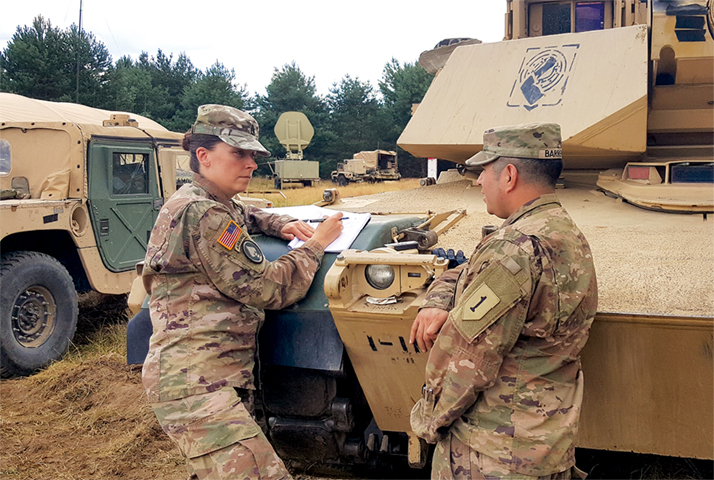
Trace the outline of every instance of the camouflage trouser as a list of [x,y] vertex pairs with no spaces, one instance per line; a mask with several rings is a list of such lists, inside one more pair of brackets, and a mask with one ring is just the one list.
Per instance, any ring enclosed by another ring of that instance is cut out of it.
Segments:
[[242,440],[235,444],[198,457],[188,459],[187,466],[192,478],[203,480],[254,479],[292,479],[281,460],[277,455],[265,436],[261,431],[257,436],[249,439]]
[[270,480],[291,479],[290,475],[259,427],[249,413],[251,400],[247,399],[245,404],[233,388],[225,388],[214,392],[154,404],[153,409],[163,429],[176,444],[187,459],[187,468],[192,478],[205,479],[266,479]]
[[[466,445],[449,433],[437,443],[432,462],[432,480],[480,480],[511,479],[534,480],[567,480],[573,478],[571,469],[558,473],[546,476],[528,476],[505,469],[501,464],[490,457],[483,455]],[[586,478],[582,476],[577,478]]]

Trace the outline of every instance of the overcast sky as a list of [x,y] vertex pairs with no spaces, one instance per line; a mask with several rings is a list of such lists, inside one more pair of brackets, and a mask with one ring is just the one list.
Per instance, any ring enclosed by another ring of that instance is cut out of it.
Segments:
[[[82,28],[91,32],[108,48],[114,61],[125,54],[136,60],[143,50],[154,56],[159,48],[166,54],[185,52],[196,67],[203,70],[218,61],[235,70],[237,84],[247,84],[248,92],[264,94],[274,69],[294,61],[307,76],[314,76],[318,94],[326,95],[330,87],[347,74],[372,83],[376,90],[385,64],[394,56],[400,63],[416,61],[422,51],[430,49],[443,38],[462,37],[477,38],[485,42],[501,41],[503,34],[506,0],[362,0],[358,1],[296,0],[212,0],[173,0],[82,0]],[[54,25],[63,29],[79,21],[80,0],[0,0],[0,49],[4,49],[18,26],[31,25],[34,17],[41,14]]]

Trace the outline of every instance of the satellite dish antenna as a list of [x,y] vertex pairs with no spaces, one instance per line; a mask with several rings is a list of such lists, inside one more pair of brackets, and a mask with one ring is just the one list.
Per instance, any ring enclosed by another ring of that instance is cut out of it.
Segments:
[[274,128],[274,132],[280,143],[287,151],[286,158],[294,160],[303,160],[303,151],[309,144],[314,134],[314,129],[305,114],[301,112],[291,111],[282,113],[277,122]]

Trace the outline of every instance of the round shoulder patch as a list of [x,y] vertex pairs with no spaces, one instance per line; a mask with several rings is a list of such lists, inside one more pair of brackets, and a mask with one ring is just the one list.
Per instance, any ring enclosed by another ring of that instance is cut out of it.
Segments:
[[245,240],[242,244],[241,248],[244,255],[252,262],[259,264],[263,262],[264,256],[260,248],[254,241],[250,240]]

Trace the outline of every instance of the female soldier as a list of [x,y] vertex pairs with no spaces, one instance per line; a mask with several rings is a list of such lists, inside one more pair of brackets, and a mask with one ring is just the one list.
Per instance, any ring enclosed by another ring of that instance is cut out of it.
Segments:
[[[339,213],[327,219],[316,230],[290,217],[271,214],[233,200],[233,196],[246,190],[253,171],[257,168],[254,156],[270,154],[258,141],[258,124],[250,115],[235,108],[217,105],[204,105],[198,108],[198,118],[184,139],[183,147],[190,152],[193,183],[178,190],[162,208],[151,234],[142,279],[150,295],[150,310],[153,329],[149,352],[143,368],[143,383],[160,425],[188,459],[188,469],[193,478],[281,479],[291,477],[251,415],[257,331],[264,318],[263,308],[280,309],[304,297],[320,264],[325,247],[338,237],[342,228]],[[268,262],[248,233],[257,231],[287,239],[298,237],[307,243],[272,262]]]

